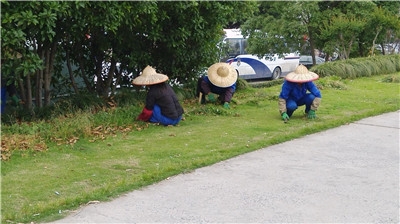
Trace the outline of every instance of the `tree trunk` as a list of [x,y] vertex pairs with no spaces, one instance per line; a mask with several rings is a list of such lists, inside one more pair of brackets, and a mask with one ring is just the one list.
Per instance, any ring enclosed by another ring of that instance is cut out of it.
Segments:
[[65,53],[66,51],[66,59],[67,67],[71,84],[74,90],[75,95],[76,94],[79,94],[79,90],[78,89],[74,78],[71,64],[69,55],[69,51],[66,50]]
[[47,47],[46,54],[46,71],[44,75],[44,104],[45,106],[49,106],[51,102],[51,84],[52,74],[54,70],[54,64],[55,56],[57,49],[57,43],[52,43],[52,44],[49,50]]
[[386,51],[383,43],[380,44],[382,50],[382,54],[385,55],[386,53]]
[[359,40],[358,43],[358,49],[359,49],[358,53],[360,57],[364,57],[365,56],[364,53],[364,49],[363,45]]
[[45,57],[44,59],[46,67],[45,68],[43,72],[43,81],[42,85],[43,91],[43,106],[44,106],[48,105],[49,99],[49,93],[50,91],[48,85],[49,81],[48,81],[50,74],[50,50],[47,46],[45,51],[44,49],[44,53]]
[[325,58],[324,58],[326,62],[328,62],[330,57],[330,53],[328,52],[325,53]]
[[[114,58],[111,58],[111,65],[109,69],[108,76],[107,74],[107,79],[105,81],[105,85],[107,90],[110,89],[112,96],[115,90],[114,84],[113,82],[115,71],[116,66],[116,62]],[[108,91],[105,91],[104,95],[102,96],[107,97],[108,97],[109,94]]]
[[81,73],[80,71],[81,75],[81,76],[86,86],[86,89],[91,93],[95,93],[95,89],[94,89],[92,84],[91,82],[86,75],[85,71],[84,70],[82,65],[79,66]]
[[91,93],[95,93],[95,89],[93,87],[92,83],[88,78],[85,72],[84,67],[85,63],[84,65],[84,61],[81,57],[79,60],[79,65],[80,75],[84,82],[86,86],[86,89]]
[[122,72],[121,65],[118,71],[115,67],[115,70],[116,78],[115,85],[113,85],[112,91],[112,95],[114,95],[116,91],[116,88],[117,84],[121,82],[122,74]]
[[35,103],[36,107],[41,108],[42,106],[42,96],[43,78],[43,70],[39,70],[35,73],[36,81],[36,86],[35,99]]
[[350,55],[352,47],[354,37],[349,41],[348,45],[348,49],[346,53],[346,59],[349,59],[350,57]]
[[340,55],[340,59],[346,59],[347,55],[346,46],[344,42],[344,39],[342,33],[339,34],[340,45],[341,47],[340,52],[342,52],[338,55]]
[[96,61],[96,75],[97,79],[96,84],[96,91],[98,96],[103,96],[105,91],[103,78],[102,71],[102,61]]
[[[42,103],[43,85],[43,69],[42,69],[35,72],[35,82],[36,86],[35,91],[35,103],[36,107],[41,108],[43,104]],[[45,68],[46,69],[47,65],[46,67],[45,54],[44,49],[41,43],[37,43],[38,47],[37,52],[40,58],[43,60]]]
[[311,53],[313,64],[314,65],[316,65],[315,52],[315,46],[314,42],[313,35],[312,31],[309,30],[308,35],[309,33],[309,40]]
[[18,85],[20,89],[20,97],[22,101],[24,104],[24,106],[27,102],[27,98],[26,91],[25,91],[23,79],[22,80],[19,74],[17,78],[18,82]]
[[26,108],[30,110],[33,108],[32,101],[33,100],[32,97],[31,79],[31,78],[31,74],[27,75],[25,79],[26,81],[26,101],[25,108]]

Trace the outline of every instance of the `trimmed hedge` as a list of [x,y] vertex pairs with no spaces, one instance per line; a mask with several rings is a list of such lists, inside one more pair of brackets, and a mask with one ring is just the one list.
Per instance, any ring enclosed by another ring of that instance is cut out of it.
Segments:
[[347,79],[351,79],[359,77],[365,77],[382,74],[390,74],[395,73],[400,71],[400,55],[383,55],[364,58],[356,58],[323,63],[315,66],[309,70],[316,73],[321,77],[336,76]]

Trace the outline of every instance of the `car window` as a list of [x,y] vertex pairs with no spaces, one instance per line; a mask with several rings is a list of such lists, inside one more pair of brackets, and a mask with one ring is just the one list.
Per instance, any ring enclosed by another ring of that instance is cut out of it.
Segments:
[[302,62],[312,62],[312,58],[309,56],[300,56],[300,57],[299,61]]
[[325,62],[325,59],[324,59],[320,57],[317,58],[317,63],[321,63]]

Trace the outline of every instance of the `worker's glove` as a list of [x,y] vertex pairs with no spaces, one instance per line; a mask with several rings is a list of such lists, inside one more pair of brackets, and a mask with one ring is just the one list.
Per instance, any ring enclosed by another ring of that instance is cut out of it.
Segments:
[[148,120],[152,117],[153,111],[154,110],[150,110],[145,107],[144,107],[142,111],[137,118],[137,120],[146,121],[144,122],[150,121]]
[[11,98],[13,105],[16,106],[19,104],[19,100],[17,96],[15,95],[14,94]]
[[286,121],[290,119],[287,113],[285,112],[284,112],[281,114],[282,120]]
[[316,114],[314,110],[309,110],[308,114],[307,115],[308,119],[315,119],[316,118]]
[[230,109],[229,103],[227,102],[226,101],[223,105],[224,108],[226,109]]
[[207,95],[207,97],[208,101],[213,103],[217,101],[216,100],[214,94],[211,93]]

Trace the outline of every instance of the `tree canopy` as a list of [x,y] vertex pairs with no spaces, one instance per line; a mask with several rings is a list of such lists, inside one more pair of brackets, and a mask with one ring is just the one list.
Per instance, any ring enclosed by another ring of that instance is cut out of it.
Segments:
[[324,51],[327,59],[334,54],[337,54],[340,59],[344,59],[352,57],[362,57],[374,54],[373,50],[377,44],[383,47],[388,44],[400,44],[400,2],[364,1],[293,1],[289,2],[283,1],[269,1],[260,3],[258,13],[253,17],[247,20],[241,27],[243,34],[249,37],[249,47],[248,52],[255,54],[262,55],[269,53],[285,53],[297,51],[303,54],[310,54],[314,56],[316,49]]
[[[255,11],[256,3],[252,1],[125,1],[56,1],[52,2],[42,1],[1,1],[2,78],[8,83],[13,82],[19,86],[21,98],[26,102],[25,106],[29,108],[50,105],[51,94],[55,94],[62,89],[76,92],[83,91],[95,92],[100,96],[105,97],[113,93],[113,89],[122,78],[123,70],[136,76],[146,65],[151,65],[161,72],[182,83],[196,76],[199,70],[218,61],[218,50],[216,46],[222,35],[222,29],[226,24],[244,20]],[[61,71],[67,67],[67,75]],[[12,56],[18,53],[23,57]],[[35,105],[31,104],[35,97]],[[83,88],[77,83],[83,83]]]
[[132,73],[134,77],[148,65],[155,67],[158,71],[183,84],[191,81],[198,76],[198,72],[214,63],[219,61],[220,53],[217,46],[223,35],[223,28],[240,28],[245,36],[249,36],[248,52],[260,55],[271,53],[283,53],[296,51],[314,56],[316,48],[326,53],[326,58],[337,54],[340,59],[372,55],[376,46],[380,45],[384,53],[392,53],[393,48],[388,48],[388,44],[400,44],[400,2],[372,1],[1,1],[1,27],[2,83],[15,83],[26,108],[41,107],[51,105],[51,100],[55,95],[85,91],[104,97],[114,94],[116,86],[126,81],[126,75]]

